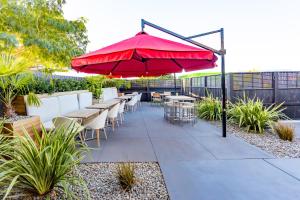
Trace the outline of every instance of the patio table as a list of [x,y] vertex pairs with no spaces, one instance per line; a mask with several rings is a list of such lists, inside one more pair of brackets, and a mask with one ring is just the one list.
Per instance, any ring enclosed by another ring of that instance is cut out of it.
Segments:
[[117,99],[126,100],[127,101],[133,97],[132,95],[124,95],[116,98]]
[[129,96],[134,96],[138,94],[129,93],[131,94],[125,94]]
[[180,96],[166,96],[165,98],[171,101],[176,101],[181,102],[188,101],[195,102],[196,100],[196,98],[191,97],[183,95],[178,95]]
[[119,99],[111,99],[113,100],[109,100],[104,102],[99,103],[86,107],[88,109],[98,109],[99,112],[99,108],[101,110],[108,109],[113,106],[117,104],[118,102],[119,104],[121,100]]
[[97,109],[81,109],[76,111],[70,112],[64,115],[66,117],[71,118],[80,119],[83,125],[87,123],[87,121],[88,121],[93,118],[97,116],[98,114],[99,116],[99,110]]

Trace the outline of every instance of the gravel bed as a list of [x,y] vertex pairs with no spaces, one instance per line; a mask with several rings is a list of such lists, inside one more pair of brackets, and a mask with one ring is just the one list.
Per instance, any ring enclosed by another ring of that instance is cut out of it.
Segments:
[[[165,200],[169,199],[168,193],[161,173],[159,165],[156,163],[153,162],[149,163],[135,163],[135,170],[137,182],[130,192],[125,192],[120,186],[117,177],[117,169],[118,163],[99,163],[83,164],[79,165],[79,170],[81,175],[85,180],[91,195],[91,199],[115,200],[132,199],[154,200],[159,199]],[[84,198],[82,195],[81,197],[83,200]],[[77,194],[80,196],[80,192]]]
[[31,116],[26,116],[16,115],[16,116],[6,119],[5,118],[5,122],[9,123],[14,122],[19,120],[31,118]]
[[[300,158],[300,139],[294,138],[293,142],[287,141],[285,141],[281,139],[275,134],[270,131],[271,130],[266,130],[264,134],[259,134],[251,132],[248,133],[248,132],[239,127],[235,125],[227,125],[227,129],[228,133],[229,133],[236,136],[253,145],[254,145],[271,154],[275,157],[278,158]],[[221,122],[212,122],[214,125],[221,126]]]

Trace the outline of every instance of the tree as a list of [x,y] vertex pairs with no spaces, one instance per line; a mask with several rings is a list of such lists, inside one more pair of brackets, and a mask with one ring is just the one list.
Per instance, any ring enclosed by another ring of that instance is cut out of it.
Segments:
[[[36,66],[43,66],[49,69],[61,69],[64,67],[69,66],[72,57],[80,55],[84,53],[88,42],[86,26],[85,25],[86,21],[83,17],[76,20],[68,20],[64,18],[62,8],[65,3],[65,0],[0,0],[0,54],[10,54],[14,56],[23,57],[31,61]],[[0,69],[0,75],[2,70]]]

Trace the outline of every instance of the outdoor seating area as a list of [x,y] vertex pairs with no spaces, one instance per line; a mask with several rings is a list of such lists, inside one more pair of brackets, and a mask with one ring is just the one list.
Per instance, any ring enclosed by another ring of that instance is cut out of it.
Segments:
[[130,94],[126,94],[118,97],[117,88],[103,88],[102,98],[98,103],[92,104],[93,100],[92,93],[87,91],[77,91],[53,94],[51,95],[39,95],[41,102],[41,106],[37,107],[28,104],[26,100],[26,107],[27,115],[32,116],[38,116],[41,120],[43,127],[49,130],[57,128],[68,127],[74,122],[77,127],[81,127],[80,139],[84,142],[88,140],[97,140],[98,145],[100,148],[100,142],[101,132],[103,132],[106,139],[108,138],[106,129],[110,128],[113,133],[116,128],[122,125],[125,121],[125,112],[129,111],[132,112],[136,111],[140,104],[141,94],[134,92]]
[[[300,2],[263,1],[259,2],[185,1],[119,1],[23,0],[0,0],[0,199],[11,200],[169,200],[300,200],[300,72],[296,62],[299,37],[298,19]],[[141,16],[157,20],[151,22]]]

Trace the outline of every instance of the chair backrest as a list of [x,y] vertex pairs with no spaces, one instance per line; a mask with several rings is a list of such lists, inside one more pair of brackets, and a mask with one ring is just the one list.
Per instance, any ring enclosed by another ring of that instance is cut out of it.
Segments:
[[55,117],[60,115],[60,111],[59,102],[57,97],[47,97],[43,98],[40,98],[41,104],[39,107],[29,105],[27,101],[27,97],[26,100],[25,98],[27,115],[33,116],[36,115],[40,116],[42,122],[46,122],[50,121]]
[[56,129],[63,128],[68,128],[72,126],[74,126],[74,129],[78,129],[79,130],[84,128],[77,122],[73,119],[72,119],[65,117],[56,117],[52,119],[53,124]]
[[108,115],[109,118],[116,118],[118,116],[119,106],[120,108],[120,103],[118,103],[115,105],[109,110]]
[[137,101],[140,102],[141,101],[142,93],[139,93],[137,96]]
[[79,107],[79,109],[82,109],[87,107],[88,106],[92,105],[92,93],[90,92],[86,92],[82,93],[78,93]]
[[77,94],[68,94],[70,95],[65,95],[59,96],[57,97],[59,101],[60,111],[61,115],[78,110],[79,110],[79,106]]
[[153,96],[155,98],[160,98],[161,97],[159,93],[154,93]]
[[126,101],[122,101],[120,104],[119,111],[117,112],[122,113],[123,113],[125,108],[125,105]]
[[118,97],[118,95],[117,88],[113,88],[115,87],[111,88],[103,88],[102,91],[102,95],[103,101],[105,101],[113,99]]
[[136,104],[137,100],[137,96],[133,96],[130,101],[127,102],[127,105],[132,106]]
[[105,123],[108,115],[108,111],[107,109],[103,111],[100,114],[87,124],[86,123],[86,127],[94,129],[101,129],[105,127]]

